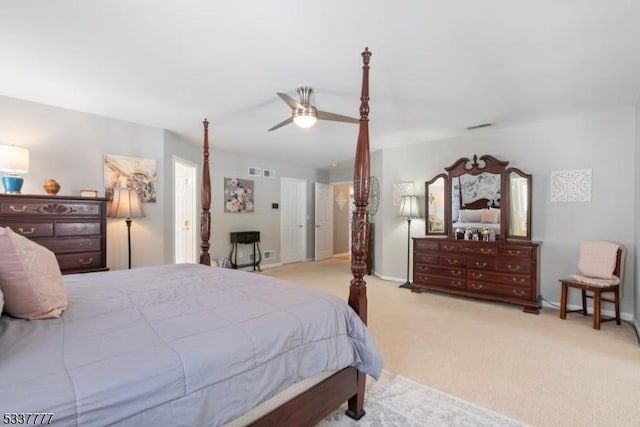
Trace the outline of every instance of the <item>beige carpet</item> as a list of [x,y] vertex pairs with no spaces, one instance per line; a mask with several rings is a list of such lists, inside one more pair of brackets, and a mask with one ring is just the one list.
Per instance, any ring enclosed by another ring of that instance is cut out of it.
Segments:
[[[453,297],[431,292],[418,294],[397,287],[398,283],[384,281],[372,276],[365,276],[368,283],[369,327],[383,356],[386,370],[534,426],[640,426],[640,349],[633,328],[624,322],[620,327],[613,322],[604,323],[600,331],[592,329],[590,318],[571,313],[566,321],[559,319],[557,310],[543,309],[540,315],[525,314],[518,306]],[[298,263],[266,270],[265,274],[327,291],[347,299],[350,276],[348,260],[333,259],[317,263]]]

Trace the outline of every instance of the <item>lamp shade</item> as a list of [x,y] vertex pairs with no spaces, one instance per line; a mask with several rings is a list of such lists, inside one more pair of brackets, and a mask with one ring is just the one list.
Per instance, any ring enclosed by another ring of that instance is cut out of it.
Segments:
[[27,173],[29,170],[29,151],[25,148],[12,145],[0,145],[0,171],[8,172],[13,174],[20,173]]
[[420,213],[418,203],[418,197],[414,195],[404,195],[401,200],[398,218],[410,220],[420,218]]
[[145,217],[146,216],[143,209],[141,199],[137,190],[128,188],[121,188],[119,189],[114,189],[113,198],[110,208],[108,212],[108,217],[113,218],[127,218],[125,219]]

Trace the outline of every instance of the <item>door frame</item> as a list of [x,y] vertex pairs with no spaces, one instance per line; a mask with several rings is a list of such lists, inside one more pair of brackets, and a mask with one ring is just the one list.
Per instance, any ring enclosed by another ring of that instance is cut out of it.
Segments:
[[173,170],[173,222],[173,262],[176,263],[178,239],[178,230],[176,226],[178,210],[178,198],[176,192],[178,166],[189,169],[192,172],[190,177],[193,181],[191,199],[192,199],[191,208],[192,215],[190,219],[191,223],[190,233],[193,241],[193,260],[188,262],[197,263],[198,245],[198,240],[197,225],[199,224],[198,213],[198,196],[197,192],[198,178],[198,167],[197,163],[192,162],[173,154],[172,164]]

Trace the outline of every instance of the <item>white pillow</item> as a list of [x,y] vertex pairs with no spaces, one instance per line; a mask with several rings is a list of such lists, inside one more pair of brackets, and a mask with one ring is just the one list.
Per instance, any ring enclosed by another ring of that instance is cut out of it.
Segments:
[[3,295],[5,312],[11,316],[30,320],[35,319],[56,318],[67,308],[67,295],[60,269],[54,253],[48,249],[14,232],[9,227],[0,231],[0,286]]
[[613,274],[616,264],[617,258],[617,252],[620,246],[615,243],[607,241],[584,241],[580,247],[580,255],[578,269],[581,275],[593,278],[604,279],[611,279],[615,277]]
[[459,215],[458,222],[469,223],[475,222],[477,223],[481,222],[482,216],[482,209],[460,209]]

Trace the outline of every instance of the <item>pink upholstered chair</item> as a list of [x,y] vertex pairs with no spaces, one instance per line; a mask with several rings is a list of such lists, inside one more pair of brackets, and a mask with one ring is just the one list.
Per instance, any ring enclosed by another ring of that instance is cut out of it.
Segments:
[[[625,247],[617,243],[606,241],[586,241],[581,244],[580,251],[580,258],[578,266],[578,274],[573,274],[567,279],[561,279],[561,290],[560,319],[566,319],[567,312],[579,312],[586,316],[587,314],[586,298],[593,298],[593,329],[600,329],[601,322],[615,320],[617,325],[621,325],[620,316],[620,300],[622,296],[622,290],[624,266],[624,261],[626,252]],[[580,289],[582,296],[582,309],[567,311],[567,296],[569,287]],[[613,303],[615,308],[615,317],[602,319],[601,314],[601,305],[602,301]]]

